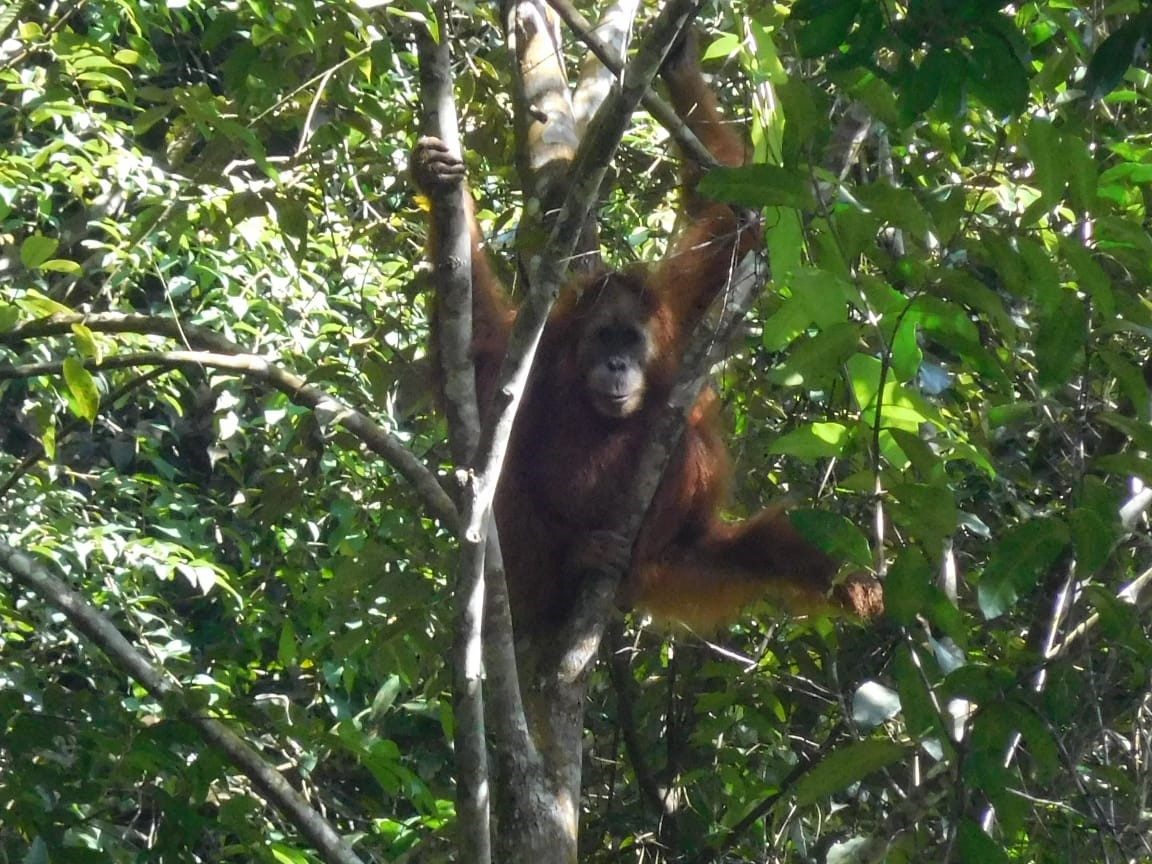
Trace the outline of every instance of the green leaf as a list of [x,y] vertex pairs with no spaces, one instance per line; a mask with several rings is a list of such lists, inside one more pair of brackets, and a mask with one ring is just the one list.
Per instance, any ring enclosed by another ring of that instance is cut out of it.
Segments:
[[1062,138],[1065,158],[1067,162],[1068,188],[1071,204],[1083,213],[1093,213],[1095,209],[1099,184],[1099,174],[1096,162],[1088,145],[1083,139],[1067,130],[1062,130]]
[[739,52],[741,44],[740,37],[734,33],[724,33],[713,40],[702,53],[700,58],[702,62],[722,58],[726,59],[734,56]]
[[1138,477],[1147,484],[1152,485],[1152,460],[1132,453],[1121,453],[1115,455],[1099,457],[1091,461],[1091,465],[1094,470],[1110,473],[1123,477],[1127,475]]
[[278,643],[277,660],[284,667],[290,667],[295,665],[297,656],[297,641],[295,627],[290,619],[285,619],[282,626]]
[[923,237],[932,231],[932,220],[911,190],[892,186],[884,181],[856,187],[853,192],[867,208],[890,225],[908,230],[918,237]]
[[311,860],[309,856],[302,851],[279,842],[275,842],[269,845],[274,858],[278,864],[310,864]]
[[907,627],[915,624],[917,616],[926,610],[931,600],[934,575],[933,568],[917,546],[908,546],[901,551],[889,570],[885,584],[885,611],[892,620]]
[[1035,298],[1043,313],[1057,306],[1065,289],[1061,285],[1061,278],[1050,251],[1041,244],[1028,238],[1016,238],[1016,245],[1025,266],[1021,286],[1008,286],[1014,290],[1019,287],[1018,297]]
[[1147,666],[1152,661],[1152,644],[1144,631],[1142,613],[1131,601],[1116,596],[1110,591],[1098,585],[1087,585],[1085,592],[1095,610],[1099,613],[1100,629],[1106,639],[1124,648]]
[[1087,338],[1087,310],[1083,301],[1070,291],[1064,291],[1058,308],[1043,317],[1038,326],[1035,346],[1038,371],[1038,380],[1042,388],[1049,392],[1055,391],[1067,383],[1073,372],[1081,363]]
[[21,320],[20,310],[16,305],[8,302],[0,301],[0,334],[9,331],[15,327]]
[[1010,427],[1029,422],[1035,415],[1037,404],[1029,401],[1021,401],[998,405],[988,405],[987,410],[987,417],[990,428],[995,429]]
[[1080,508],[1072,512],[1068,517],[1071,536],[1077,559],[1077,570],[1082,575],[1089,575],[1100,569],[1110,558],[1113,546],[1119,539],[1118,525],[1109,524],[1099,513],[1091,509]]
[[808,806],[847,788],[875,771],[899,761],[906,753],[905,748],[889,741],[865,740],[839,749],[831,753],[798,782],[796,790],[797,806]]
[[1011,715],[1012,720],[1023,737],[1030,759],[1029,764],[1040,782],[1049,782],[1056,777],[1060,769],[1059,747],[1045,719],[1038,716],[1033,706],[1016,699],[1005,704],[1005,710]]
[[889,490],[892,500],[890,507],[894,521],[913,535],[937,544],[955,532],[959,515],[952,491],[945,485],[937,485],[909,483],[895,483],[890,485]]
[[21,245],[20,256],[22,264],[29,269],[37,269],[46,261],[52,258],[60,243],[56,238],[52,238],[37,234],[26,238]]
[[1062,198],[1063,190],[1067,180],[1066,173],[1067,163],[1064,158],[1061,137],[1050,121],[1042,117],[1033,117],[1029,124],[1025,140],[1027,152],[1035,167],[1035,181],[1048,205],[1052,206]]
[[1021,523],[1004,535],[993,551],[978,585],[978,600],[983,613],[988,620],[1006,613],[1015,603],[1019,592],[1031,587],[1040,575],[1044,572],[1060,557],[1070,540],[1069,529],[1063,521],[1049,517],[1040,517]]
[[918,330],[917,325],[919,316],[913,311],[899,319],[899,327],[891,337],[890,352],[892,371],[897,381],[904,382],[910,381],[919,373],[923,360],[923,352],[920,347],[917,335]]
[[94,333],[88,326],[75,322],[71,327],[76,347],[83,358],[88,359],[99,360],[102,354]]
[[916,739],[934,735],[943,743],[949,741],[946,729],[935,707],[929,685],[925,680],[925,667],[934,669],[936,665],[927,663],[923,657],[916,661],[911,648],[906,644],[901,644],[894,654],[892,668],[900,698],[905,723],[908,733]]
[[771,453],[795,456],[802,459],[813,460],[839,457],[849,439],[849,430],[840,423],[813,423],[778,438],[770,449]]
[[804,57],[819,57],[837,50],[848,35],[855,21],[862,0],[843,0],[845,1],[826,5],[820,4],[821,11],[809,19],[797,35],[797,43],[800,55]]
[[826,330],[834,326],[848,322],[850,305],[859,302],[859,293],[852,284],[825,270],[806,267],[794,273],[787,285],[795,298],[803,303],[809,314],[809,319],[819,330]]
[[1010,859],[1006,851],[983,831],[977,823],[966,820],[960,824],[957,837],[960,860],[965,864],[1010,864]]
[[1001,35],[975,30],[970,33],[972,52],[969,60],[970,80],[973,93],[994,111],[1005,117],[1016,117],[1027,108],[1029,91],[1029,73],[1012,48]]
[[943,467],[943,460],[940,456],[918,433],[900,429],[886,430],[921,479],[930,480],[939,477]]
[[710,199],[746,207],[759,209],[770,206],[779,206],[805,210],[813,209],[816,201],[811,174],[801,170],[788,169],[777,165],[760,164],[737,167],[717,167],[708,172],[699,183],[699,193]]
[[761,339],[765,349],[775,352],[782,350],[807,331],[812,322],[806,303],[797,297],[784,298],[780,306],[764,323]]
[[91,423],[95,421],[98,414],[100,402],[99,391],[95,380],[91,373],[84,367],[84,362],[75,357],[66,357],[63,363],[63,375],[72,398],[70,406],[79,416]]
[[883,366],[878,358],[864,354],[855,354],[847,360],[848,373],[855,400],[861,409],[875,411]]
[[1060,249],[1065,258],[1075,271],[1079,288],[1091,297],[1094,309],[1103,318],[1108,319],[1114,317],[1116,307],[1111,278],[1077,237],[1061,237]]
[[29,291],[15,300],[16,305],[22,310],[35,317],[47,317],[58,314],[65,315],[73,315],[73,310],[69,307],[36,291]]
[[839,0],[796,0],[791,9],[791,15],[795,20],[808,21],[834,11],[841,4]]
[[945,49],[934,45],[917,67],[908,69],[901,82],[903,86],[899,89],[901,117],[911,122],[930,109],[937,99],[948,65]]
[[784,386],[805,387],[816,389],[829,385],[839,375],[841,364],[857,350],[860,337],[860,324],[846,322],[827,329],[792,349],[785,361],[768,375],[771,380]]
[[1146,13],[1135,17],[1120,26],[1099,45],[1089,62],[1084,82],[1084,89],[1092,100],[1099,100],[1117,87],[1132,64],[1137,50],[1146,37],[1149,17]]
[[871,554],[866,537],[854,523],[841,515],[825,511],[801,509],[790,511],[789,515],[794,525],[804,538],[833,557],[865,568],[871,564]]
[[1131,402],[1135,419],[1147,423],[1152,416],[1152,394],[1144,380],[1143,370],[1122,354],[1107,347],[1096,346],[1094,354],[1105,363],[1109,371],[1115,378],[1124,396]]
[[1103,411],[1098,415],[1100,420],[1123,433],[1138,449],[1147,452],[1152,450],[1152,426],[1137,419],[1114,412]]
[[41,263],[38,269],[45,271],[66,273],[71,274],[77,274],[82,272],[82,268],[80,264],[71,260],[65,259],[51,259]]
[[402,688],[401,678],[395,674],[387,677],[376,693],[372,703],[372,712],[374,717],[380,717],[394,704]]

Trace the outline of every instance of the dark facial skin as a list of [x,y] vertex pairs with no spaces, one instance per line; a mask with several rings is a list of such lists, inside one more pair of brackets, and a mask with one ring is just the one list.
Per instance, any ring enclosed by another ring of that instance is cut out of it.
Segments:
[[652,345],[645,326],[645,314],[638,301],[629,294],[621,293],[600,301],[590,314],[579,347],[580,368],[584,370],[588,394],[595,409],[606,417],[619,419],[634,415],[643,407],[647,386],[646,368],[651,359]]

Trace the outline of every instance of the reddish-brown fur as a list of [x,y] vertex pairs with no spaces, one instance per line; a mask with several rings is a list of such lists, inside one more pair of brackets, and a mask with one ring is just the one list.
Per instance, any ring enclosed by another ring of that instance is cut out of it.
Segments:
[[[564,292],[546,329],[517,420],[497,494],[496,512],[516,627],[521,633],[542,631],[558,622],[574,602],[579,576],[597,539],[616,528],[619,492],[629,483],[676,373],[684,342],[714,296],[725,288],[733,264],[760,239],[726,205],[704,202],[691,194],[694,166],[685,169],[687,226],[666,259],[652,268],[585,278]],[[714,627],[760,596],[768,596],[799,613],[841,606],[865,617],[881,610],[879,585],[863,576],[833,591],[836,562],[801,538],[780,505],[738,524],[721,521],[719,511],[727,499],[730,469],[714,392],[706,389],[695,406],[643,525],[621,593],[622,601],[698,628]],[[590,310],[626,292],[638,297],[646,319],[641,323],[654,349],[644,372],[647,386],[642,409],[624,418],[604,416],[591,405],[576,354]],[[474,353],[481,401],[490,399],[515,313],[478,243],[473,227]],[[689,59],[664,72],[677,110],[721,164],[742,164],[745,150],[739,136],[722,123],[715,101],[694,60]],[[438,243],[434,221],[430,244]]]

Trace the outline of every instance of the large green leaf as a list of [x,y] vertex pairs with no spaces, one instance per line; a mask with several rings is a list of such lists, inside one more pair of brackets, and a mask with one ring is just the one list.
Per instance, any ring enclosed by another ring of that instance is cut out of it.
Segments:
[[903,746],[884,740],[867,740],[851,744],[828,755],[800,780],[796,788],[796,797],[798,806],[804,807],[846,790],[873,772],[889,766],[903,757],[907,751]]

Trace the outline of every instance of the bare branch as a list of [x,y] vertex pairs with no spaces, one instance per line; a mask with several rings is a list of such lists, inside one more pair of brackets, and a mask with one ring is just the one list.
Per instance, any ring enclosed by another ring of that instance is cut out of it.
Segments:
[[507,42],[516,67],[512,77],[517,147],[520,171],[526,194],[538,202],[537,215],[551,208],[549,202],[555,192],[563,190],[561,182],[571,163],[578,144],[568,82],[563,60],[559,22],[543,0],[506,0],[502,11]]
[[[603,103],[617,82],[622,65],[621,59],[626,57],[640,0],[616,0],[603,9],[594,30],[585,27],[582,33],[573,26],[574,20],[587,24],[582,15],[569,4],[563,9],[558,8],[558,3],[549,0],[549,4],[582,39],[587,36],[597,39],[597,47],[588,51],[581,65],[580,74],[573,97],[573,102],[578,134],[582,136],[595,113]],[[615,59],[616,72],[606,64],[605,59]]]
[[74,325],[83,325],[96,332],[117,333],[132,333],[161,336],[176,341],[188,348],[204,350],[222,354],[245,354],[245,349],[211,329],[196,325],[184,323],[169,317],[104,312],[87,314],[59,314],[18,325],[11,330],[0,332],[0,344],[13,345],[26,340],[69,333]]
[[[1045,661],[1051,661],[1064,656],[1088,634],[1100,625],[1100,612],[1092,614],[1081,623],[1072,629],[1060,643],[1049,648],[1045,653]],[[1152,599],[1152,591],[1149,590],[1152,585],[1152,569],[1151,567],[1122,588],[1116,595],[1119,600],[1133,604],[1142,610],[1147,608]]]

